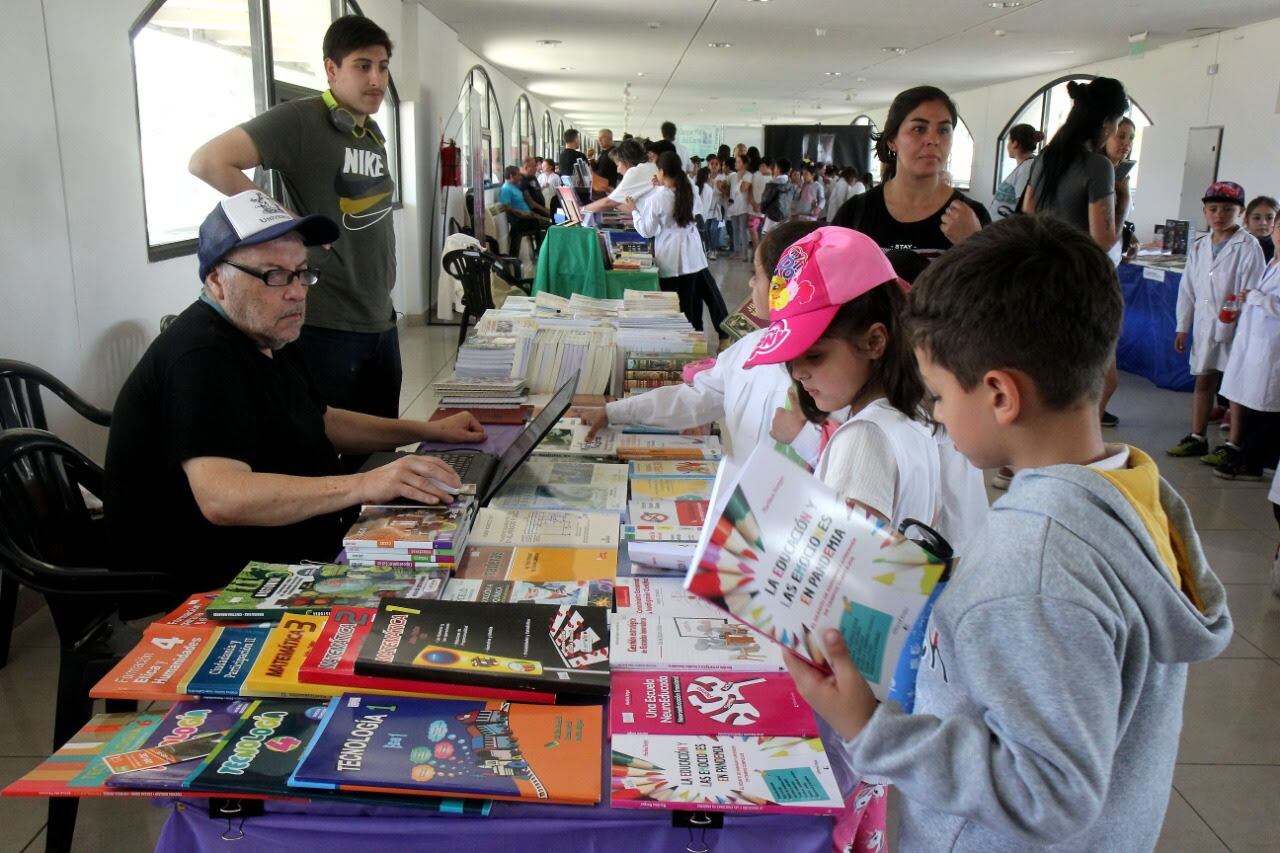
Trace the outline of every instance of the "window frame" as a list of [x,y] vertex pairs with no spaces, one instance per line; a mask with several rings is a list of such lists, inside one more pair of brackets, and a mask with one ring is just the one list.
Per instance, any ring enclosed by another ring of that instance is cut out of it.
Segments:
[[[483,64],[476,64],[467,71],[459,95],[463,132],[464,180],[472,174],[469,161],[471,146],[466,134],[470,126],[469,118],[470,98],[466,96],[479,80],[483,82],[482,101],[480,109],[481,117],[481,138],[484,142],[486,170],[489,174],[483,189],[501,186],[502,165],[494,172],[494,151],[498,152],[501,159],[505,154],[505,135],[502,118],[491,80]],[[497,135],[495,140],[493,127],[495,118]]]
[[[513,151],[518,166],[529,156],[538,157],[537,136],[530,102],[528,96],[522,93],[517,100],[514,110],[513,124],[514,136],[513,140],[514,144]],[[524,140],[527,136],[529,142],[526,150]]]
[[543,143],[542,156],[546,159],[554,159],[558,153],[554,148],[555,144],[553,136],[554,134],[554,127],[551,115],[549,110],[545,110],[542,123]]
[[[280,103],[278,86],[295,95],[312,90],[276,80],[274,72],[270,0],[244,0],[248,14],[250,29],[249,57],[253,71],[254,117]],[[401,179],[402,153],[399,114],[400,98],[393,78],[389,78],[389,111],[390,127],[381,127],[387,139],[388,157],[388,167],[392,172],[395,189],[392,210],[403,209]],[[142,167],[142,127],[136,54],[134,44],[137,37],[169,0],[150,0],[129,28],[131,77],[133,84],[135,126],[139,163]],[[144,223],[143,231],[149,263],[195,254],[198,248],[198,238],[151,244],[148,212],[147,208],[145,169],[140,168]],[[283,185],[276,172],[257,168],[254,181],[278,200],[283,200]],[[341,14],[365,15],[356,0],[332,0],[329,4],[329,23]]]
[[[1041,86],[1015,109],[998,134],[995,147],[995,167],[993,171],[992,193],[996,192],[1003,178],[1001,168],[1006,157],[1006,147],[1009,132],[1025,111],[1035,103],[1037,99],[1041,99],[1039,123],[1026,122],[1041,130],[1047,126],[1050,106],[1050,95],[1055,88],[1071,81],[1091,81],[1097,79],[1099,75],[1084,73],[1076,73],[1060,76]],[[1146,123],[1145,127],[1150,127],[1155,125],[1148,112],[1139,105],[1130,92],[1125,91],[1129,98],[1130,110],[1125,114],[1131,116],[1136,111]],[[1045,144],[1052,138],[1046,135]]]

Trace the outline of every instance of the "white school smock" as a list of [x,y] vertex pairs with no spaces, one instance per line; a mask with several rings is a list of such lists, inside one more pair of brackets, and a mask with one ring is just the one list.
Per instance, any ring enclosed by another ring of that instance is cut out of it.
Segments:
[[1218,319],[1219,312],[1228,294],[1237,293],[1259,280],[1265,265],[1264,255],[1256,239],[1241,226],[1221,247],[1215,259],[1212,251],[1211,232],[1196,238],[1189,249],[1185,269],[1180,283],[1177,304],[1177,329],[1179,333],[1191,331],[1190,373],[1197,375],[1226,369],[1229,357],[1231,343],[1238,323],[1223,324]]
[[702,207],[704,219],[709,220],[719,220],[723,218],[723,213],[719,201],[719,196],[713,179],[709,178],[698,192]]
[[[701,425],[723,418],[726,447],[719,474],[730,479],[759,443],[774,441],[769,435],[775,410],[785,404],[791,380],[784,365],[763,365],[747,370],[742,366],[768,330],[760,329],[748,334],[719,354],[714,366],[695,375],[692,383],[663,387],[608,403],[606,409],[610,424],[643,424],[682,429]],[[815,424],[807,424],[790,445],[811,466],[816,460],[820,443],[820,430]]]
[[758,206],[761,204],[765,189],[773,180],[773,176],[767,176],[757,172],[752,176],[751,189],[752,196],[750,201],[751,205]]
[[832,221],[836,213],[844,203],[850,197],[851,185],[841,177],[832,183],[828,193],[825,215],[828,222]]
[[735,172],[730,177],[730,206],[727,213],[728,217],[750,213],[750,206],[747,192],[743,191],[741,185],[745,182],[749,187],[753,180],[754,176],[751,172],[745,172],[741,177]]
[[622,203],[628,196],[638,201],[654,188],[653,179],[657,174],[657,166],[648,162],[629,167],[620,177],[618,186],[608,194],[608,198],[616,203]]
[[[840,494],[846,493],[838,481],[840,473],[829,469],[832,458],[843,450],[842,444],[854,439],[859,425],[871,424],[878,428],[891,450],[896,472],[896,480],[893,486],[893,507],[886,513],[893,529],[897,530],[904,520],[912,518],[936,528],[942,495],[939,447],[926,424],[906,417],[883,397],[871,402],[837,428],[819,458],[815,473],[824,483]],[[937,529],[948,540],[951,534],[947,530]]]
[[1249,293],[1236,324],[1238,328],[1232,346],[1220,393],[1229,400],[1258,411],[1280,412],[1280,267],[1275,260],[1267,266],[1257,284],[1244,284]]
[[707,268],[708,264],[696,224],[693,220],[683,227],[677,225],[673,217],[674,192],[666,187],[658,187],[641,198],[632,216],[634,229],[643,236],[654,239],[654,258],[660,278],[670,278],[697,272]]

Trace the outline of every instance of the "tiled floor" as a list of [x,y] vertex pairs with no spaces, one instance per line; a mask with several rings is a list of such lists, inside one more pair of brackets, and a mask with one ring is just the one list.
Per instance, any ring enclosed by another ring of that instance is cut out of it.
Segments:
[[[1184,434],[1190,396],[1159,391],[1144,380],[1124,375],[1112,408],[1122,419],[1113,437],[1136,445],[1156,455],[1166,478],[1182,492],[1191,507],[1212,565],[1226,584],[1237,633],[1223,657],[1191,668],[1180,751],[1164,832],[1158,848],[1161,853],[1223,851],[1280,851],[1280,600],[1269,593],[1269,571],[1278,535],[1264,484],[1232,484],[1217,479],[1199,462],[1165,458],[1162,450]],[[10,664],[0,672],[0,786],[26,771],[47,753],[52,730],[53,675],[57,665],[56,639],[47,613],[32,596],[22,598]],[[152,849],[167,811],[140,801],[85,801],[77,824],[76,850],[111,853]],[[407,416],[423,417],[435,406],[429,381],[451,361],[457,334],[453,326],[406,329],[401,340],[405,371],[401,408]],[[43,850],[44,800],[0,800],[0,851]],[[747,264],[721,260],[713,265],[731,308],[746,297]]]

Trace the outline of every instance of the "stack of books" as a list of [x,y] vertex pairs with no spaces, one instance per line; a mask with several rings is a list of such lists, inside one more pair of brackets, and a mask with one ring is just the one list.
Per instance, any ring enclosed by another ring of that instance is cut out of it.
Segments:
[[562,417],[533,450],[534,456],[555,457],[570,457],[592,459],[616,459],[617,444],[622,433],[618,427],[607,427],[599,430],[594,437],[588,438],[590,427],[577,417]]
[[379,567],[420,570],[441,569],[450,571],[466,544],[475,504],[474,496],[461,496],[448,506],[364,506],[343,541],[349,564],[354,567]]
[[514,365],[517,339],[511,336],[494,336],[474,334],[458,350],[455,366],[455,378],[478,378],[511,379]]
[[683,366],[707,357],[705,353],[628,352],[625,358],[622,391],[624,397],[632,396],[655,388],[683,384]]
[[447,379],[433,382],[432,389],[440,398],[440,405],[445,407],[515,408],[522,406],[527,402],[526,383],[523,378],[499,377],[482,378],[465,376],[456,373]]
[[[643,460],[630,462],[629,483],[632,502],[636,505],[653,501],[675,502],[682,501],[710,501],[719,462],[702,460]],[[697,534],[690,542],[687,526],[679,523],[679,507],[675,504],[676,524],[641,521],[623,526],[622,538],[626,542],[632,575],[686,573],[689,568],[696,548]],[[694,518],[686,511],[685,518]]]
[[718,435],[663,435],[626,433],[619,437],[616,452],[619,459],[623,461],[648,460],[671,460],[716,461],[722,459],[722,451]]
[[628,488],[628,468],[624,465],[572,461],[564,459],[534,457],[527,460],[498,492],[488,505],[500,509],[549,509],[599,511],[613,510],[621,514],[626,513]]

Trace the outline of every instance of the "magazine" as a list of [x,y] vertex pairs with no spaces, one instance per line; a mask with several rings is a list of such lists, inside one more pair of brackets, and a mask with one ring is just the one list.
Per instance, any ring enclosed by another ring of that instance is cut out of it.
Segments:
[[826,665],[820,637],[823,630],[836,627],[845,638],[852,656],[877,697],[884,700],[908,635],[944,570],[943,563],[863,510],[849,505],[816,478],[803,472],[768,445],[760,445],[747,459],[736,478],[719,489],[686,581],[686,588],[723,608],[736,619],[817,666]]

